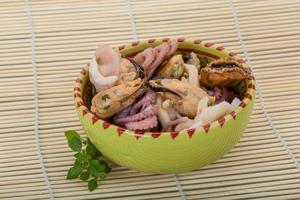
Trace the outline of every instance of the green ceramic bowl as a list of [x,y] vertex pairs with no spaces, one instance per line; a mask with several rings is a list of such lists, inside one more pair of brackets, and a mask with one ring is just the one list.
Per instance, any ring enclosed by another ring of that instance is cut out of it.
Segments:
[[[88,66],[85,66],[78,77],[74,91],[75,104],[77,112],[84,129],[92,143],[102,152],[104,156],[116,163],[134,170],[155,173],[178,173],[190,171],[204,166],[217,160],[229,151],[238,142],[246,127],[252,111],[255,97],[255,85],[254,78],[247,80],[245,87],[246,93],[238,109],[210,124],[207,124],[200,128],[181,131],[179,132],[136,132],[125,129],[109,123],[98,118],[87,108],[82,98],[85,94],[85,89],[88,82]],[[177,38],[179,45],[178,51],[192,51],[209,59],[226,58],[234,58],[245,67],[247,67],[243,60],[234,53],[226,52],[223,47],[210,43],[206,43],[200,40],[193,40],[182,38]],[[164,39],[153,39],[133,42],[116,48],[122,55],[133,55],[148,47],[156,46],[164,41],[168,41],[169,37]]]

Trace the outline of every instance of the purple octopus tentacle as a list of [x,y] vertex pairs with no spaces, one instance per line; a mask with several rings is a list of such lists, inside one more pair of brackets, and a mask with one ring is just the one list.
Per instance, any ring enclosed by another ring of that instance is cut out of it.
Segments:
[[116,120],[115,122],[118,123],[126,123],[135,121],[139,121],[150,117],[157,114],[158,110],[158,106],[156,105],[152,105],[152,104],[150,105],[140,112],[136,114],[129,116],[117,119]]
[[153,128],[157,126],[158,125],[158,121],[156,116],[155,115],[153,116],[140,121],[129,122],[125,124],[126,128],[130,129],[131,130],[145,130]]
[[154,104],[155,103],[155,99],[156,93],[151,90],[149,90],[140,100],[133,105],[131,110],[130,111],[129,115],[131,115],[136,114],[142,107],[142,109],[150,105],[150,104]]

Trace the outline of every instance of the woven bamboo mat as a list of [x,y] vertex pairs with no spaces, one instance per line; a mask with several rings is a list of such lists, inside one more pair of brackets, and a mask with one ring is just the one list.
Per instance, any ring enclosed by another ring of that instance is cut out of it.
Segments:
[[[1,0],[0,5],[0,94],[0,199],[148,199],[300,199],[300,166],[298,162],[300,158],[300,90],[300,2],[296,0],[260,0],[227,0],[210,1],[200,0],[163,1],[113,0]],[[91,193],[86,190],[86,183],[65,180],[66,171],[73,161],[72,154],[67,147],[63,131],[73,129],[83,132],[73,107],[72,88],[80,68],[89,61],[95,47],[99,44],[117,45],[137,39],[161,37],[182,36],[212,41],[244,56],[245,60],[253,67],[258,82],[257,89],[258,95],[251,120],[243,137],[233,150],[217,162],[202,169],[179,175],[153,175],[132,171],[114,164],[112,173],[97,190]]]

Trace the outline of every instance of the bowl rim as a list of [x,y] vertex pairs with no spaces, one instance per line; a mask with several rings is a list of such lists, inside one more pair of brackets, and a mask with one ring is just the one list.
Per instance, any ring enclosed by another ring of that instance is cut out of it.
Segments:
[[[80,74],[75,81],[75,86],[73,91],[74,101],[76,109],[80,111],[80,115],[84,117],[87,116],[91,121],[94,126],[97,123],[102,122],[102,126],[105,130],[110,127],[114,127],[120,136],[125,133],[132,136],[135,136],[137,139],[147,134],[151,134],[152,138],[156,138],[162,135],[168,134],[174,139],[180,134],[186,132],[190,139],[195,132],[203,132],[203,131],[207,134],[209,130],[219,126],[222,128],[228,121],[235,120],[241,110],[248,106],[254,99],[256,87],[255,86],[255,79],[252,70],[240,56],[233,52],[225,50],[225,48],[216,44],[198,39],[188,39],[181,37],[174,38],[160,38],[144,40],[137,40],[114,48],[117,52],[121,53],[129,49],[136,48],[142,44],[146,44],[153,45],[154,43],[158,43],[166,42],[170,40],[176,40],[180,43],[190,43],[201,46],[207,49],[216,50],[221,52],[231,58],[237,60],[243,67],[248,69],[251,74],[247,84],[247,90],[242,101],[237,109],[224,116],[213,122],[202,126],[197,128],[185,129],[180,131],[164,132],[133,131],[116,125],[104,120],[99,118],[86,107],[82,98],[83,93],[85,88],[84,89],[82,85],[84,81],[88,76],[88,70],[89,64],[85,65],[80,72]],[[207,53],[207,51],[203,51],[202,53]],[[212,53],[211,56],[217,56]]]

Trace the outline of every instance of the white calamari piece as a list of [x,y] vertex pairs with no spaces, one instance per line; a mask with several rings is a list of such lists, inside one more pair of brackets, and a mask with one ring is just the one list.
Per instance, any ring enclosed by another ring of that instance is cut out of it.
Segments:
[[189,64],[185,64],[185,68],[189,75],[188,78],[190,84],[194,86],[200,87],[199,80],[198,70],[195,65]]
[[240,99],[239,99],[235,97],[232,101],[231,104],[236,110],[239,106],[241,102]]
[[170,131],[170,128],[167,126],[168,124],[171,120],[167,110],[163,109],[162,106],[162,98],[159,96],[157,96],[156,101],[156,103],[159,107],[158,113],[157,115],[160,122],[162,126],[162,131]]
[[106,77],[101,74],[99,70],[98,65],[96,61],[95,57],[93,57],[89,67],[89,78],[91,82],[95,87],[97,92],[100,92],[109,88],[115,85],[116,81],[118,80],[118,76],[106,76]]
[[207,108],[208,106],[208,104],[209,100],[207,96],[204,97],[199,101],[197,109],[197,115],[199,115],[203,109]]
[[225,101],[222,102],[213,106],[210,106],[202,110],[200,114],[195,117],[194,121],[195,123],[189,128],[196,128],[202,125],[214,122],[215,121],[221,117],[224,116],[235,109],[236,108],[229,103]]

